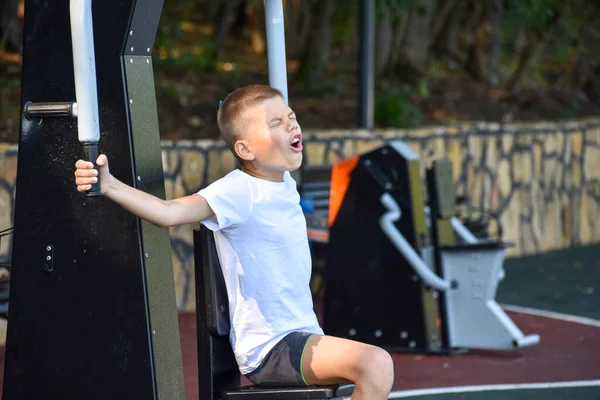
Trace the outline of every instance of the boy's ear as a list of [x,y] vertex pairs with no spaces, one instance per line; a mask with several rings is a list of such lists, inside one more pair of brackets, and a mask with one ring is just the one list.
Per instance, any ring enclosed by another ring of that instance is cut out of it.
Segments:
[[250,147],[248,142],[244,140],[237,140],[234,145],[234,150],[237,156],[241,159],[246,161],[250,161],[254,160],[255,156],[252,151]]

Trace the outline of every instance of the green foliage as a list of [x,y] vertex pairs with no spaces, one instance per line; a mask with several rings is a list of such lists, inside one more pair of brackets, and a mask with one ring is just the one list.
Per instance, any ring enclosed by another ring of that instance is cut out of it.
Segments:
[[0,115],[16,119],[19,117],[20,111],[18,106],[19,102],[19,99],[14,97],[18,96],[21,83],[19,77],[7,76],[0,76]]
[[564,2],[560,0],[506,0],[507,11],[506,14],[507,17],[504,26],[505,30],[510,30],[515,31],[521,29],[525,29],[539,33],[543,33],[548,22],[552,18],[559,12]]
[[422,117],[421,111],[414,101],[415,97],[428,97],[429,91],[427,81],[423,80],[418,83],[413,85],[409,84],[404,84],[398,87],[389,88],[376,94],[375,118],[378,123],[386,127],[406,129],[414,128],[420,125]]
[[162,18],[160,27],[156,36],[154,52],[158,56],[154,58],[157,66],[166,70],[175,71],[205,72],[213,70],[216,65],[216,51],[215,42],[212,35],[204,33],[202,26],[193,22],[180,18],[172,18],[167,15]]
[[418,0],[376,0],[376,11],[377,17],[381,18],[384,13],[389,14],[393,18],[399,17],[402,13],[415,7],[419,10],[423,10],[423,7],[419,4]]

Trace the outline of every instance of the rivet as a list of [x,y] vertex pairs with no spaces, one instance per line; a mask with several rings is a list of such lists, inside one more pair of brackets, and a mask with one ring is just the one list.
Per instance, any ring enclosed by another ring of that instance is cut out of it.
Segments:
[[133,52],[134,51],[134,47],[131,47],[131,51]]
[[408,333],[406,331],[402,331],[400,334],[400,336],[402,339],[406,339],[408,337]]
[[355,336],[357,332],[356,329],[352,328],[349,331],[349,335],[351,336]]
[[133,64],[133,59],[130,59],[130,63]]
[[146,59],[146,63],[149,64],[150,64],[150,60],[148,59]]
[[129,102],[131,104],[133,104],[133,99],[130,99]]
[[130,36],[133,35],[133,31],[132,30],[129,32]]
[[153,329],[152,332],[153,337],[156,333],[156,330]]
[[145,258],[148,258],[149,256],[147,252],[144,254]]
[[376,336],[374,337],[380,338],[382,335],[382,331],[380,330],[376,330],[374,334]]
[[48,261],[52,260],[51,259],[51,256],[47,256],[46,259]]
[[410,341],[409,343],[409,347],[413,348],[416,347],[416,342],[414,341]]
[[51,246],[47,246],[46,250],[47,248],[47,251],[51,251],[52,247],[51,249]]
[[151,48],[148,47],[147,50],[148,54],[150,52]]
[[137,180],[140,181],[141,181],[141,176],[137,176]]

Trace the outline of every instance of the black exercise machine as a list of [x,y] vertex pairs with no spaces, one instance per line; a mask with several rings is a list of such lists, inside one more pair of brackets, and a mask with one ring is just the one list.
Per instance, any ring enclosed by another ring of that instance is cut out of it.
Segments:
[[[422,179],[420,159],[404,142],[397,140],[346,162],[354,163],[345,172],[348,176],[340,178],[337,166],[332,169],[332,191],[340,195],[341,200],[329,206],[329,220],[331,224],[327,246],[324,329],[327,334],[354,339],[396,351],[435,353],[452,353],[474,348],[493,350],[510,350],[535,345],[539,340],[539,335],[524,335],[495,301],[496,289],[503,275],[504,250],[508,243],[478,239],[454,217],[455,198],[450,161],[438,160],[427,173],[428,194]],[[429,206],[424,205],[426,194],[429,198]]]

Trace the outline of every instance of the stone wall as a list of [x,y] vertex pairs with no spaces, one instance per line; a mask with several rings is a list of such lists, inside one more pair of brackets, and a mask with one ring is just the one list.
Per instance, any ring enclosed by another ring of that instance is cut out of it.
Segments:
[[[600,242],[600,121],[592,120],[559,124],[517,124],[505,125],[481,123],[407,131],[305,131],[306,164],[311,165],[330,164],[378,147],[389,140],[402,139],[421,156],[423,169],[436,159],[447,157],[452,161],[456,193],[466,199],[465,212],[475,215],[483,210],[490,218],[489,233],[496,236],[501,229],[503,240],[515,242],[515,246],[509,250],[508,256],[518,256],[561,248]],[[222,142],[202,141],[163,141],[163,161],[165,173],[167,197],[172,198],[193,193],[235,168],[235,160]],[[183,226],[171,229],[174,270],[179,306],[183,309],[193,308],[194,300],[191,232],[195,226]],[[0,229],[12,226],[13,197],[16,167],[16,147],[0,145]],[[8,257],[10,240],[3,240],[0,249],[0,260]]]
[[[15,145],[0,144],[0,232],[13,226],[14,195],[15,187],[17,160],[17,149]],[[0,262],[5,261],[10,258],[10,246],[12,242],[12,235],[0,237]]]

